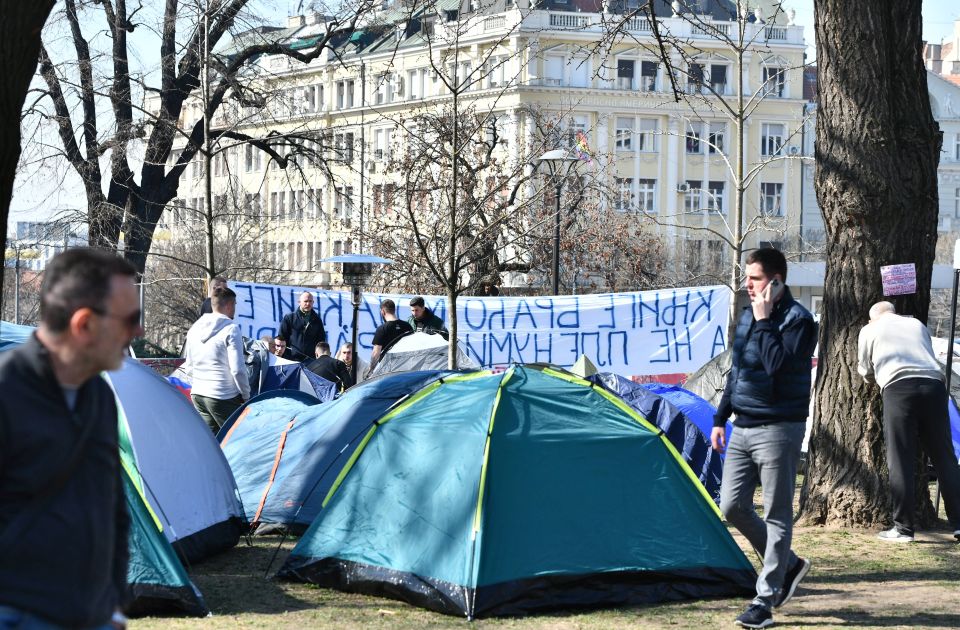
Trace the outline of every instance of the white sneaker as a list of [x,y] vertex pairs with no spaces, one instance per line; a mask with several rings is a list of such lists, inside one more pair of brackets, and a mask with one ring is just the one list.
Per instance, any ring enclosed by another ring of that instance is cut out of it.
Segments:
[[960,529],[958,529],[953,532],[954,539],[955,538],[959,544],[960,542]]
[[914,535],[901,533],[895,526],[889,530],[881,531],[876,538],[889,542],[904,543],[914,542]]

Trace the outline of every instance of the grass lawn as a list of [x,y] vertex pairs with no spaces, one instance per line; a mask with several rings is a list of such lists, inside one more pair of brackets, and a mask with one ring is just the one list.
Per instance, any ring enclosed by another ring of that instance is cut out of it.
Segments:
[[[391,628],[421,630],[432,628],[581,629],[734,627],[732,621],[748,602],[742,599],[723,599],[585,612],[563,612],[532,617],[478,620],[470,624],[461,619],[440,615],[391,600],[350,594],[263,577],[280,538],[264,537],[191,567],[191,574],[214,614],[206,619],[148,618],[131,621],[132,630],[179,628],[226,629],[231,628]],[[947,531],[920,532],[915,544],[894,544],[877,541],[875,532],[797,528],[794,549],[813,561],[813,568],[792,602],[774,614],[778,627],[937,628],[960,628],[960,548]],[[271,570],[276,571],[294,543],[286,542]],[[745,548],[744,540],[737,535],[738,542]]]

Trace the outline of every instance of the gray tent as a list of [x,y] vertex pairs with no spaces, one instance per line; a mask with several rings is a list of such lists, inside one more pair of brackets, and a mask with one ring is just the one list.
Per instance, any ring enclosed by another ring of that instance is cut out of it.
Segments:
[[[418,332],[402,338],[392,345],[369,374],[371,378],[380,375],[403,371],[442,370],[448,367],[447,355],[448,351],[448,341],[439,334],[430,334]],[[462,344],[458,344],[458,369],[473,369],[480,368],[478,364],[467,356],[462,349]]]

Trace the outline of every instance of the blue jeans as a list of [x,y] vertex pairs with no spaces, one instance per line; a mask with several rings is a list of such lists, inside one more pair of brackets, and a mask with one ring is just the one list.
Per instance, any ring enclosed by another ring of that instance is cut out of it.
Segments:
[[[793,515],[792,508],[800,450],[805,430],[805,422],[789,422],[750,427],[734,427],[727,450],[723,468],[720,509],[726,519],[740,531],[763,558],[763,565],[756,584],[757,593],[753,602],[771,610],[777,594],[783,586],[784,576],[798,557],[791,550]],[[762,487],[764,518],[760,518],[754,509],[753,497],[758,484]]]
[[[31,613],[11,607],[0,605],[0,630],[67,630],[67,627],[56,624],[45,620]],[[102,625],[89,628],[88,630],[112,630],[113,626],[109,622]]]

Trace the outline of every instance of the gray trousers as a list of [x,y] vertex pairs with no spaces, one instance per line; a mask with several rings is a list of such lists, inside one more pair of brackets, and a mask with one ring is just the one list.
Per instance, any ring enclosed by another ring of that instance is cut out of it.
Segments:
[[951,439],[945,386],[941,381],[928,378],[907,378],[888,384],[882,391],[884,429],[893,507],[893,522],[900,532],[913,534],[915,529],[914,516],[916,505],[916,483],[915,476],[918,444],[930,458],[938,476],[948,518],[954,531],[960,529],[960,472]]
[[244,402],[242,398],[239,394],[233,398],[224,400],[198,395],[192,394],[192,399],[195,407],[215,435],[226,421]]
[[[763,565],[757,581],[755,603],[771,610],[777,594],[783,585],[785,574],[797,558],[791,549],[793,514],[792,508],[798,463],[805,427],[804,422],[783,422],[754,427],[735,427],[730,438],[723,467],[720,509],[726,519],[740,531],[763,558]],[[753,497],[758,484],[762,487],[764,518],[760,518],[754,509]]]

